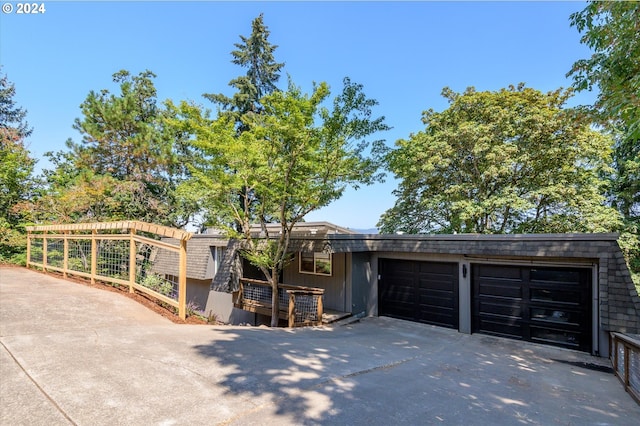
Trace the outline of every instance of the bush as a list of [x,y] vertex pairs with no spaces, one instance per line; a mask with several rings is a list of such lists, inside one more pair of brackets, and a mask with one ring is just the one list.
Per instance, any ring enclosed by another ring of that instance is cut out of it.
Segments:
[[628,224],[623,232],[621,232],[620,237],[618,241],[626,261],[638,294],[640,295],[640,237],[638,233],[639,228],[637,224]]

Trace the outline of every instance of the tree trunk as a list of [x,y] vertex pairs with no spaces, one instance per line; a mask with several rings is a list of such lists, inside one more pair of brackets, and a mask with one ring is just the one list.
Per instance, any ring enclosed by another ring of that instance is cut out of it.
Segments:
[[278,285],[278,275],[276,274],[271,276],[272,298],[272,310],[271,327],[278,327],[279,319],[279,308]]

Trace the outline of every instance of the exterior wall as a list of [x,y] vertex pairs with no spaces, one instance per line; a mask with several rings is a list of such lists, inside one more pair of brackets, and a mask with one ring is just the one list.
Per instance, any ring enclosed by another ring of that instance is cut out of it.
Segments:
[[345,312],[351,312],[350,297],[347,292],[347,284],[350,280],[347,274],[347,253],[334,253],[332,256],[332,276],[327,276],[299,273],[299,256],[296,254],[293,261],[287,266],[283,272],[283,283],[285,284],[321,288],[325,290],[323,304],[324,308]]
[[236,325],[248,323],[252,325],[256,325],[256,314],[233,307],[233,294],[231,293],[215,291],[209,291],[207,296],[205,314],[206,316],[213,315],[220,322],[228,324]]
[[205,310],[210,288],[211,280],[202,280],[187,278],[187,289],[186,298],[187,304],[193,307],[198,310],[203,311]]
[[[370,292],[370,284],[373,280],[371,253],[351,253],[351,292],[352,296],[351,307],[351,312],[355,315],[373,315],[367,307],[371,301]],[[375,299],[377,303],[377,294]]]
[[[471,333],[471,264],[478,263],[543,264],[593,267],[593,295],[594,347],[599,347],[599,354],[604,357],[608,352],[608,332],[640,333],[640,298],[637,294],[618,244],[616,234],[485,235],[337,235],[307,236],[292,240],[293,250],[316,251],[328,251],[333,253],[333,275],[329,277],[298,273],[298,256],[283,272],[283,282],[289,284],[325,288],[325,308],[354,314],[377,315],[378,297],[378,259],[393,258],[441,261],[453,261],[459,264],[460,332]],[[255,322],[255,315],[243,312],[233,312],[231,296],[239,269],[234,263],[236,251],[234,243],[218,236],[201,236],[188,242],[188,282],[187,299],[217,314],[226,322]],[[212,256],[211,246],[227,247],[225,256],[214,282],[210,280]],[[160,264],[171,266],[174,259],[168,259]],[[239,319],[242,314],[249,314],[252,318]],[[211,284],[211,293],[206,294]],[[462,273],[466,266],[467,274]]]
[[[330,247],[334,251],[365,252],[376,253],[378,257],[385,253],[400,256],[415,256],[416,252],[432,255],[458,255],[466,262],[498,261],[519,262],[542,262],[598,265],[597,282],[594,287],[598,288],[597,301],[600,332],[605,334],[612,331],[634,334],[640,333],[640,298],[636,291],[617,242],[617,234],[541,234],[519,235],[409,235],[405,236],[389,235],[332,236],[321,245]],[[372,261],[372,267],[374,280],[377,276],[377,261]],[[377,294],[377,288],[370,290],[371,297]]]

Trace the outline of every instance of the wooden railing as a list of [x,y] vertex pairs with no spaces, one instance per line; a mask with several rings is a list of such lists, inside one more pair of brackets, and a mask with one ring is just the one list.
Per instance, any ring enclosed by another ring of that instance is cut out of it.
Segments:
[[[279,284],[278,288],[279,306],[279,318],[288,321],[288,327],[321,325],[323,312],[323,289]],[[242,278],[240,282],[240,288],[234,303],[237,308],[266,315],[272,316],[272,288],[270,283],[266,281]]]
[[620,333],[611,333],[611,350],[610,352],[613,366],[615,373],[624,385],[626,391],[640,404],[640,340]]
[[[45,271],[59,271],[66,278],[68,274],[90,279],[93,284],[97,280],[118,285],[127,286],[131,293],[137,290],[178,309],[179,318],[186,319],[186,289],[187,241],[192,237],[191,233],[177,229],[135,221],[111,222],[29,226],[27,242],[27,267],[37,267]],[[155,273],[153,262],[159,250],[165,250],[178,253],[179,260],[174,275],[168,276]],[[137,232],[176,239],[176,244],[138,235]]]

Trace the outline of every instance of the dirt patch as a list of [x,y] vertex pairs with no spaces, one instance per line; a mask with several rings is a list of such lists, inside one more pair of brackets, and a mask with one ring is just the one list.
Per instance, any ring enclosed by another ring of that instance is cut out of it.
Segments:
[[[89,280],[71,275],[64,279],[62,274],[54,271],[46,272],[34,269],[28,270],[43,274],[57,277],[62,279],[89,287],[117,293],[123,296],[131,299],[144,306],[150,310],[170,320],[174,323],[179,324],[206,325],[210,323],[202,317],[195,315],[188,315],[185,320],[180,319],[178,315],[174,312],[172,307],[166,307],[159,304],[160,302],[155,300],[141,292],[134,290],[134,293],[130,293],[128,288],[114,284],[97,281],[94,284]],[[12,267],[21,268],[20,266],[7,264],[2,264],[3,267]]]

